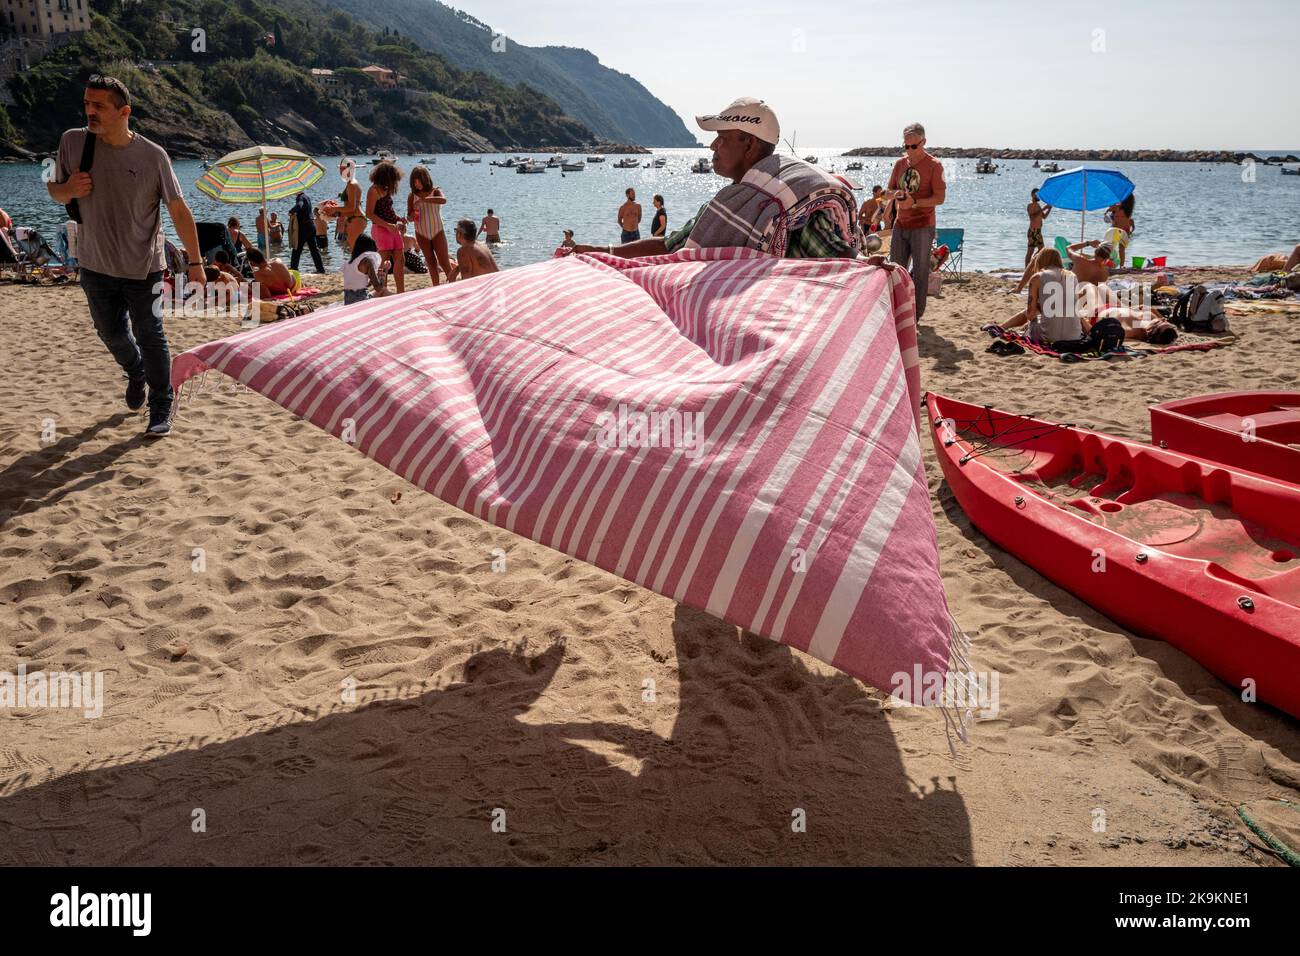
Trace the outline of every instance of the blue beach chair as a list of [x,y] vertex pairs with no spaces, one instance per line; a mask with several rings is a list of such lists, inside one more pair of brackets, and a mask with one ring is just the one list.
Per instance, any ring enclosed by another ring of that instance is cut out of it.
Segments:
[[953,272],[959,279],[962,275],[962,256],[964,241],[964,228],[950,228],[948,229],[936,229],[935,238],[936,247],[946,245],[949,250],[949,257],[942,267],[941,271]]

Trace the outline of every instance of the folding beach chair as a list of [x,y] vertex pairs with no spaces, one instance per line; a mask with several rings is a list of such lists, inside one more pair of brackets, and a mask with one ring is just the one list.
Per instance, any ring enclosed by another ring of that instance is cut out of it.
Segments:
[[935,246],[947,245],[950,254],[940,270],[954,273],[959,279],[962,275],[962,259],[964,240],[964,228],[952,228],[948,229],[937,229],[935,235]]
[[214,253],[218,250],[223,250],[229,255],[232,265],[246,277],[251,276],[251,270],[248,266],[245,252],[237,247],[227,225],[221,222],[195,222],[201,253],[206,260],[212,262]]
[[28,261],[25,253],[14,242],[8,230],[0,229],[0,272],[10,272],[23,279],[27,278],[31,270],[31,265]]

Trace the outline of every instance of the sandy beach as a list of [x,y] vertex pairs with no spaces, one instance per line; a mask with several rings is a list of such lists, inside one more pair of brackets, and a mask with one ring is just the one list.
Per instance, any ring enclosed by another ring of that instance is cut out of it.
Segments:
[[[121,373],[95,335],[79,288],[1,285],[0,349],[10,360],[0,398],[0,669],[104,671],[106,702],[101,718],[52,709],[9,710],[0,720],[0,862],[7,864],[490,864],[1281,865],[1236,812],[1243,805],[1297,847],[1300,821],[1272,816],[1270,800],[1300,801],[1300,724],[1262,705],[1244,703],[1196,662],[1162,642],[1135,637],[998,548],[971,527],[923,441],[949,606],[973,644],[975,666],[999,672],[1001,707],[952,758],[938,713],[905,707],[827,666],[456,511],[248,389],[228,389],[188,403],[170,438],[145,442],[140,415],[124,408]],[[1071,365],[1031,356],[996,358],[979,328],[1019,309],[1006,281],[974,274],[933,300],[920,328],[924,388],[1141,440],[1148,436],[1147,404],[1214,390],[1298,387],[1300,334],[1288,318],[1265,312],[1232,318],[1238,341],[1220,350]],[[179,316],[166,322],[173,353],[238,330],[236,322]],[[1178,271],[1178,282],[1245,274],[1243,268]],[[505,551],[506,571],[493,572],[493,549]],[[802,809],[807,832],[790,827]],[[338,299],[338,275],[323,280]]]

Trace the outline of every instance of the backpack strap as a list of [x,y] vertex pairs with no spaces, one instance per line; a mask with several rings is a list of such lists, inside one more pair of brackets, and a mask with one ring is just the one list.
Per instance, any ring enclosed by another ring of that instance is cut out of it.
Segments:
[[83,144],[83,148],[79,166],[79,171],[85,173],[89,172],[93,164],[97,134],[88,131]]

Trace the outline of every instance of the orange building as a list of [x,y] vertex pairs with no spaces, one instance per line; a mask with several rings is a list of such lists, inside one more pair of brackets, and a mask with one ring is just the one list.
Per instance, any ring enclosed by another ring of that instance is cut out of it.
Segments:
[[48,37],[53,35],[84,32],[90,29],[89,0],[0,0],[0,34],[33,37]]

